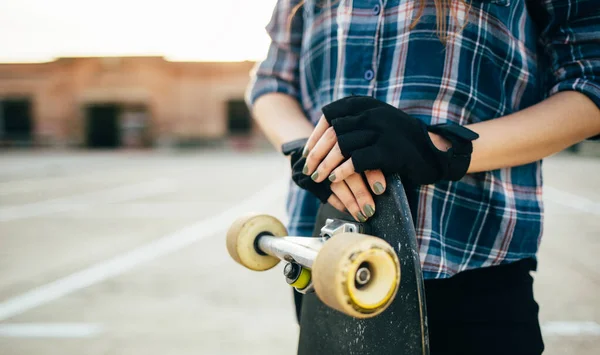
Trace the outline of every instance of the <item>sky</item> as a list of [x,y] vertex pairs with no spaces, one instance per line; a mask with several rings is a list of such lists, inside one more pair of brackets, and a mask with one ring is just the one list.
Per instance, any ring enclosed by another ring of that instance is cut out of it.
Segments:
[[160,55],[175,61],[227,61],[258,60],[265,56],[269,40],[264,28],[270,18],[276,0],[175,0],[163,1],[141,0],[0,0],[0,62],[43,62],[67,56]]

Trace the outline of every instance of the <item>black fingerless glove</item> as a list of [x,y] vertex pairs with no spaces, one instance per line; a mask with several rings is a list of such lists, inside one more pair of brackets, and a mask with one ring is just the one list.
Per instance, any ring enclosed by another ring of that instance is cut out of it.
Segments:
[[306,158],[302,158],[302,151],[308,139],[299,139],[294,141],[289,142],[282,145],[282,151],[285,156],[290,156],[292,172],[292,180],[301,188],[308,191],[317,197],[322,203],[326,203],[332,193],[330,186],[331,183],[328,179],[320,183],[317,183],[311,179],[311,177],[301,173],[306,162]]
[[281,146],[282,153],[286,156],[290,156],[290,160],[292,168],[302,157],[302,152],[309,138],[303,138],[299,139],[285,143]]
[[[416,185],[432,184],[441,180],[459,181],[467,172],[472,151],[472,140],[477,139],[478,135],[464,127],[454,124],[428,126],[423,122],[390,105],[369,97],[355,97],[337,100],[323,109],[335,130],[340,148],[345,158],[351,157],[356,171],[361,172],[367,170],[380,169],[387,173],[399,173],[402,178]],[[438,150],[429,137],[428,132],[437,134],[452,142],[452,147],[447,151]],[[348,106],[357,111],[344,110],[345,102],[349,102]],[[341,115],[335,117],[333,112]]]
[[380,101],[368,96],[350,96],[345,98],[335,101],[323,107],[322,108],[322,112],[329,125],[332,126],[332,120],[337,118],[356,115],[364,111],[380,107],[384,107],[388,105],[384,102]]

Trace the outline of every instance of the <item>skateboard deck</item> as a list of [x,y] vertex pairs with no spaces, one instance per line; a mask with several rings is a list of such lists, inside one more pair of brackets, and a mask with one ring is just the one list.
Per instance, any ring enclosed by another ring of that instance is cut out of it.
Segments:
[[[409,355],[429,355],[428,333],[423,280],[420,264],[415,231],[411,214],[404,188],[399,178],[394,175],[389,177],[386,191],[381,196],[375,196],[376,214],[364,224],[367,229],[364,233],[383,239],[393,247],[400,261],[400,285],[395,298],[386,310],[373,318],[361,319],[348,316],[325,305],[314,292],[303,295],[300,314],[300,332],[298,348],[298,355],[384,355],[388,354]],[[315,227],[314,237],[318,237],[321,228],[329,218],[340,219],[355,222],[351,216],[340,212],[329,205],[322,205],[318,215]]]

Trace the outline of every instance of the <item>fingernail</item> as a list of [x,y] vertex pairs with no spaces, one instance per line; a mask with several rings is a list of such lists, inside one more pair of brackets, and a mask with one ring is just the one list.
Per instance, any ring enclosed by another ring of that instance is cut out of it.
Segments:
[[365,204],[364,206],[364,210],[366,214],[367,217],[372,217],[374,215],[375,211],[374,207],[368,204]]
[[315,171],[311,176],[311,178],[313,181],[317,181],[315,180],[317,179],[319,175],[318,172]]
[[382,194],[384,191],[383,185],[379,182],[376,182],[374,185],[374,192],[378,195]]
[[360,211],[357,215],[358,220],[362,223],[366,222],[367,221],[367,217],[361,212]]
[[302,157],[305,158],[307,157],[309,152],[307,147],[304,147],[302,154]]
[[335,174],[333,173],[329,175],[328,179],[332,182],[334,182],[336,178]]
[[308,174],[308,166],[305,164],[303,168],[302,173],[306,175]]

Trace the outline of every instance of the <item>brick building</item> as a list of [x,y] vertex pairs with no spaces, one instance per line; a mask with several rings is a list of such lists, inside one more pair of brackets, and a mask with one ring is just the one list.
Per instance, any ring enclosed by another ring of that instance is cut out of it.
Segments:
[[217,141],[229,136],[255,136],[259,134],[248,114],[243,99],[253,62],[170,62],[161,57],[86,57],[82,58],[62,58],[46,63],[0,64],[0,142],[5,146],[24,144],[37,146],[60,145],[87,147],[153,146],[164,142],[181,143],[197,143]]

